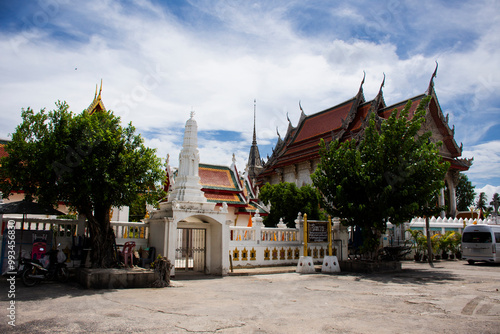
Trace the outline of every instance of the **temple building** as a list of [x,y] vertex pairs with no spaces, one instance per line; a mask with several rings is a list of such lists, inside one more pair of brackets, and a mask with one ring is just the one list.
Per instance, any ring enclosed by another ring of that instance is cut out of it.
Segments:
[[[273,152],[264,165],[257,177],[257,184],[262,185],[268,182],[272,184],[283,182],[291,182],[299,186],[312,183],[310,176],[315,170],[320,160],[319,151],[319,143],[322,138],[326,143],[338,139],[342,141],[361,137],[368,123],[367,121],[371,113],[375,113],[380,119],[387,119],[394,109],[402,110],[407,103],[408,99],[389,106],[385,102],[382,89],[385,83],[383,81],[380,87],[379,92],[373,100],[366,101],[363,91],[364,77],[357,94],[352,98],[337,105],[311,115],[306,115],[299,104],[301,114],[297,125],[293,127],[290,121],[285,138],[279,137]],[[454,138],[454,129],[448,125],[448,115],[444,116],[434,89],[434,81],[436,70],[432,76],[426,92],[410,99],[413,103],[410,112],[410,116],[418,106],[419,102],[427,96],[431,97],[427,109],[426,120],[422,127],[421,132],[432,131],[432,142],[441,141],[440,153],[444,160],[450,162],[450,168],[445,178],[449,206],[447,214],[454,217],[456,213],[456,189],[458,182],[459,172],[468,170],[472,163],[472,159],[461,159],[462,145],[458,146]],[[445,205],[445,189],[443,189],[440,198],[440,204]]]

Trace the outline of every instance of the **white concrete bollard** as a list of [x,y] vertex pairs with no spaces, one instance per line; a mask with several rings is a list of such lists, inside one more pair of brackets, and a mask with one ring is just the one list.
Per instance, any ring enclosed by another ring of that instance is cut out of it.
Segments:
[[324,273],[332,273],[341,272],[338,260],[336,256],[325,256],[323,262],[321,272]]
[[312,257],[308,256],[301,256],[297,265],[296,273],[301,273],[307,274],[311,273],[315,273],[315,269],[314,264]]

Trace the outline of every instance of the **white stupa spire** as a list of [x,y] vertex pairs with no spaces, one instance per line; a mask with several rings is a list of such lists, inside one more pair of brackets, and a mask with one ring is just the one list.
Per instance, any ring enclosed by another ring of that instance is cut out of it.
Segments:
[[169,202],[173,201],[182,202],[208,202],[201,189],[200,178],[198,172],[200,158],[197,143],[197,124],[194,118],[194,111],[191,111],[190,119],[186,123],[183,143],[183,147],[179,155],[179,167],[178,172],[172,192],[169,197]]

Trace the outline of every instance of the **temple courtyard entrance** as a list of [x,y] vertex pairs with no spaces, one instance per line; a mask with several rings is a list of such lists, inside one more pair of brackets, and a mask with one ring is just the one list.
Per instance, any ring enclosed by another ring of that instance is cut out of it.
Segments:
[[187,271],[205,272],[206,246],[206,229],[200,228],[177,228],[177,244],[175,260],[175,270],[189,272]]
[[[16,328],[7,325],[6,306],[0,313],[4,320],[0,324],[0,331],[25,333],[46,332],[100,332],[127,333],[136,332],[159,333],[497,333],[500,326],[500,265],[481,265],[470,266],[464,261],[440,261],[431,269],[427,263],[403,262],[403,271],[398,273],[365,275],[344,273],[334,275],[293,273],[241,276],[208,276],[204,279],[173,280],[174,287],[159,289],[86,290],[75,283],[66,284],[52,283],[26,289],[20,281],[16,281]],[[2,277],[0,287],[5,293],[0,296],[1,304],[7,305],[9,283]]]

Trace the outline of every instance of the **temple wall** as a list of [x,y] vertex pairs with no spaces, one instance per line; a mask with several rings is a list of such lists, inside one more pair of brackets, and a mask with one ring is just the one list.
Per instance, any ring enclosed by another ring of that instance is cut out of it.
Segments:
[[319,163],[319,159],[314,159],[316,160],[302,162],[298,164],[287,166],[281,170],[271,176],[267,181],[272,184],[277,184],[281,182],[286,182],[295,183],[299,187],[307,184],[312,185],[311,175],[315,170]]

